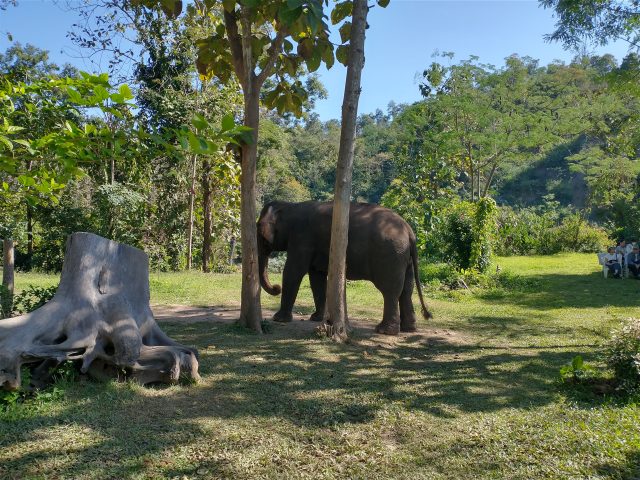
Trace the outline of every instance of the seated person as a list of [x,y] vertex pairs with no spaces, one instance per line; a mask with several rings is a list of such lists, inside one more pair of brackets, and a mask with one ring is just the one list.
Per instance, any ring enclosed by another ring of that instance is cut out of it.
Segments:
[[627,259],[627,265],[629,269],[630,274],[631,274],[636,278],[640,278],[640,248],[636,244],[633,248],[632,252],[628,254]]
[[618,254],[622,255],[623,264],[626,259],[627,254],[631,252],[629,251],[628,250],[628,246],[626,240],[622,239],[615,248],[615,253]]
[[621,278],[622,270],[622,255],[617,253],[615,247],[609,247],[608,252],[604,257],[605,264],[609,270],[615,278]]

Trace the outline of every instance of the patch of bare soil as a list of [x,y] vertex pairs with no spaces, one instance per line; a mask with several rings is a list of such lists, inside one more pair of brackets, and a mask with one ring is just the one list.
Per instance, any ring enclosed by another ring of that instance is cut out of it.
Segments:
[[[375,322],[350,318],[350,323],[353,329],[352,344],[363,347],[384,348],[392,349],[399,345],[406,346],[414,344],[432,345],[437,344],[462,345],[467,343],[466,339],[459,333],[449,329],[419,328],[418,332],[402,333],[396,336],[382,335],[375,332]],[[159,322],[176,323],[198,323],[203,322],[229,324],[236,322],[240,315],[240,309],[236,307],[199,307],[179,305],[155,305],[152,308],[155,319]],[[294,335],[301,334],[312,334],[319,325],[318,322],[309,321],[308,315],[293,314],[294,320],[289,323],[282,323],[272,322],[273,328],[282,333],[289,331]],[[271,318],[275,312],[263,309],[264,318]]]

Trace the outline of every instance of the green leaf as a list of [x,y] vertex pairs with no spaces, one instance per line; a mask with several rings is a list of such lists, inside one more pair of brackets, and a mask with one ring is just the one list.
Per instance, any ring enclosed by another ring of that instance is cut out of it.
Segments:
[[317,70],[319,67],[321,63],[321,57],[320,52],[316,49],[315,48],[310,58],[308,58],[306,62],[307,68],[309,72],[313,72]]
[[133,94],[128,85],[126,84],[122,84],[119,88],[119,94],[123,96],[125,100],[129,100],[133,98]]
[[192,118],[192,124],[196,129],[203,130],[207,129],[209,126],[209,122],[200,114],[195,113],[193,120]]
[[233,114],[229,113],[223,117],[221,124],[221,128],[222,132],[228,131],[234,128],[235,124],[235,120]]
[[25,175],[19,175],[17,179],[19,183],[26,187],[30,187],[35,185],[36,183],[35,179],[33,177]]
[[298,55],[299,55],[303,58],[308,61],[312,56],[314,52],[314,44],[312,40],[308,38],[303,38],[305,39],[300,40],[298,44],[297,51]]
[[72,102],[77,103],[77,104],[82,103],[82,97],[78,91],[73,87],[69,86],[67,86],[66,91],[69,98]]
[[31,155],[35,154],[35,151],[31,146],[30,142],[26,140],[22,139],[17,139],[13,141],[15,142],[13,143],[19,144],[23,146],[27,149],[28,153],[33,154]]
[[349,45],[340,45],[336,50],[335,58],[343,65],[346,66],[348,62],[349,50]]
[[97,103],[101,102],[107,99],[110,95],[107,89],[101,85],[96,85],[94,88],[94,96],[97,101]]
[[173,19],[177,18],[180,14],[182,10],[182,0],[160,0],[161,7],[162,11],[166,14],[168,18]]
[[4,128],[6,129],[6,133],[11,134],[17,133],[18,132],[24,130],[24,127],[17,126],[13,125],[8,125]]
[[13,151],[13,144],[7,137],[0,135],[0,143],[4,144],[6,148],[10,151]]
[[574,357],[572,361],[572,366],[574,370],[582,370],[583,364],[584,364],[583,359],[581,355],[578,355]]
[[289,9],[286,5],[285,7],[280,9],[278,13],[279,19],[286,25],[290,25],[297,21],[303,12],[302,8]]
[[339,31],[342,43],[345,43],[349,41],[351,36],[351,26],[352,26],[351,22],[346,22],[340,27]]
[[389,5],[390,1],[391,0],[377,0],[377,3],[380,7],[385,8]]
[[331,21],[334,26],[339,23],[346,18],[352,14],[353,5],[351,1],[345,1],[343,2],[337,3],[331,13]]
[[187,138],[190,147],[193,152],[199,152],[200,148],[200,139],[192,132],[188,132]]

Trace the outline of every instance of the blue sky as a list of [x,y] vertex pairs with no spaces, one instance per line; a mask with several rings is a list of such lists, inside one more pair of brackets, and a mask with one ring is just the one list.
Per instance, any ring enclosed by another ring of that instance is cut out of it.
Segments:
[[[393,0],[386,9],[373,8],[370,13],[365,47],[366,57],[359,111],[363,113],[372,112],[377,108],[385,110],[390,100],[399,103],[416,101],[420,98],[416,76],[433,61],[432,55],[436,50],[455,52],[457,61],[476,54],[482,62],[501,66],[505,57],[515,53],[539,59],[543,65],[557,59],[567,61],[573,57],[573,53],[563,50],[560,44],[547,44],[542,37],[553,30],[554,22],[552,12],[539,7],[537,1],[524,0],[492,1],[469,0],[465,1]],[[66,36],[73,23],[79,21],[74,11],[66,11],[60,6],[64,1],[55,3],[50,0],[19,0],[19,6],[0,13],[0,32],[10,31],[14,40],[50,50],[52,59],[60,64],[68,62],[88,71],[93,71],[97,68],[86,60]],[[339,118],[344,86],[345,68],[337,63],[330,71],[320,70],[321,79],[329,92],[329,99],[318,102],[316,110],[322,119]],[[611,52],[619,59],[627,53],[627,44],[613,44],[603,48],[594,49],[594,53]],[[4,51],[10,44],[4,33],[0,38],[0,51]]]

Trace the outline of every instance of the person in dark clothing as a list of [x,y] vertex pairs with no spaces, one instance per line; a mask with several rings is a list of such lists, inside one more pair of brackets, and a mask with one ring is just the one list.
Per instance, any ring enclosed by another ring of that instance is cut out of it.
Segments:
[[622,260],[623,256],[616,252],[616,247],[609,247],[607,253],[604,258],[605,264],[609,270],[615,278],[621,278],[622,270]]
[[626,262],[630,273],[634,278],[639,279],[640,277],[640,249],[636,244],[631,251],[627,256]]

